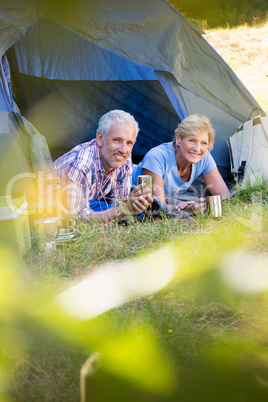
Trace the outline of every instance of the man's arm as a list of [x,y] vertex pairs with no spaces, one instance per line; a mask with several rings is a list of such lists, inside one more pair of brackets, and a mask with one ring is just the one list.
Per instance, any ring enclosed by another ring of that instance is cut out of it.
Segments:
[[[64,204],[66,209],[65,212],[67,215],[71,215],[76,219],[81,219],[94,222],[95,221],[116,221],[127,215],[140,214],[147,209],[151,202],[154,202],[149,188],[145,188],[141,191],[141,185],[137,186],[129,195],[126,201],[119,202],[117,206],[109,208],[103,211],[94,211],[90,209],[89,203],[91,191],[90,192],[91,186],[89,185],[86,186],[74,180],[70,176],[64,179],[63,187],[63,199],[65,200]],[[131,175],[129,175],[129,183],[131,183]],[[126,189],[128,183],[124,183]]]
[[133,189],[128,198],[127,201],[119,203],[119,205],[102,211],[94,212],[96,211],[91,211],[88,217],[88,222],[104,221],[108,222],[112,221],[116,221],[126,216],[131,215],[140,214],[146,210],[153,201],[153,198],[149,188],[142,188],[142,183]]

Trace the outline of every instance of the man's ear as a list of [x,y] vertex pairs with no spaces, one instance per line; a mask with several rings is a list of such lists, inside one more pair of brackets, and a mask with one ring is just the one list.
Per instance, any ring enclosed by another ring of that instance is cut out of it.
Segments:
[[104,143],[103,137],[101,131],[97,131],[96,136],[96,142],[98,147],[102,147]]

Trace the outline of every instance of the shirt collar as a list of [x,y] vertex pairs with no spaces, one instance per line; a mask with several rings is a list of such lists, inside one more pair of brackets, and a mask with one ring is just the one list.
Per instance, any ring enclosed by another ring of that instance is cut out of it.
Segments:
[[104,173],[105,171],[104,166],[101,160],[99,150],[96,141],[96,139],[95,138],[92,142],[92,145],[94,149],[94,150],[95,168],[97,172]]

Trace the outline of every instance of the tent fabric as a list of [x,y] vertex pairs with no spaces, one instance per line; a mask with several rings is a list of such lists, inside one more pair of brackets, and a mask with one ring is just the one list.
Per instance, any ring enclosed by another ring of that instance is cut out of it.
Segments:
[[24,193],[28,204],[28,215],[30,224],[44,216],[55,216],[55,211],[58,211],[61,192],[59,180],[53,164],[46,140],[35,128],[31,123],[15,112],[0,112],[0,149],[1,153],[0,164],[0,196],[7,195],[14,197],[18,194]]
[[[99,118],[110,109],[123,109],[133,114],[140,126],[140,132],[133,151],[134,158],[142,156],[154,146],[171,140],[178,122],[189,114],[200,113],[208,116],[216,130],[216,141],[212,153],[220,169],[229,169],[230,165],[227,140],[241,123],[261,111],[260,106],[230,68],[202,37],[203,32],[188,21],[165,0],[100,0],[96,1],[90,0],[12,0],[12,8],[9,0],[1,0],[0,15],[1,34],[0,39],[1,66],[0,71],[0,110],[8,113],[9,118],[15,110],[12,94],[22,113],[46,139],[52,153],[56,158],[62,152],[94,137]],[[11,70],[12,88],[11,92],[9,65]]]
[[[142,130],[138,137],[139,140],[135,146],[136,155],[142,155],[153,146],[165,141],[167,132],[173,132],[178,122],[178,117],[162,87],[158,81],[102,82],[76,82],[72,81],[64,82],[57,80],[50,81],[26,76],[18,78],[14,73],[14,80],[21,95],[22,104],[21,111],[34,125],[41,133],[46,132],[45,136],[51,149],[65,148],[69,149],[80,143],[88,141],[90,134],[93,139],[96,132],[98,121],[101,115],[112,109],[122,109],[128,111],[136,117]],[[41,102],[39,98],[40,93],[45,97]],[[140,110],[144,112],[139,116]]]
[[[28,30],[28,40],[24,39],[24,66],[31,65],[36,70],[31,72],[35,76],[40,73],[38,66],[33,66],[38,57],[43,69],[49,66],[50,70],[56,69],[58,76],[43,77],[54,79],[73,79],[63,75],[68,74],[75,75],[79,80],[84,78],[80,74],[89,58],[87,48],[89,42],[105,50],[139,65],[156,70],[172,72],[179,84],[193,91],[235,114],[243,120],[249,117],[251,110],[249,100],[256,104],[254,99],[234,74],[202,37],[202,31],[190,23],[175,10],[168,6],[166,2],[156,0],[116,1],[112,3],[113,11],[108,0],[101,0],[97,2],[89,1],[78,1],[76,7],[40,7],[39,12],[43,14],[43,18],[37,18],[32,14],[32,23]],[[98,58],[99,80],[107,79],[108,64],[102,62],[102,58]],[[36,46],[37,53],[35,57],[31,57],[32,52],[31,48]],[[72,59],[78,60],[78,66]],[[116,73],[121,69],[119,64]],[[91,69],[90,62],[87,68]],[[46,3],[41,1],[41,5]]]
[[[154,71],[151,67],[140,65],[133,62],[112,52],[108,52],[101,47],[97,46],[53,22],[43,18],[34,23],[27,31],[22,39],[14,45],[13,49],[15,62],[14,65],[14,71],[31,76],[46,78],[52,80],[79,81],[100,81],[121,80],[125,81],[140,80],[155,80],[156,78]],[[32,54],[38,55],[38,57],[32,58]],[[56,44],[54,38],[58,38]],[[81,61],[81,53],[84,57]],[[41,39],[45,37],[45,41]]]
[[1,110],[6,111],[8,111],[14,108],[14,103],[12,95],[11,86],[11,79],[10,75],[9,64],[7,59],[5,55],[4,54],[1,58],[0,67],[0,83],[1,87],[0,96],[0,103],[2,106]]
[[268,167],[267,163],[268,143],[268,116],[262,117],[263,116],[258,116],[253,119],[247,121],[238,128],[235,134],[228,138],[228,144],[231,160],[231,171],[239,176],[245,182],[251,182],[251,184],[257,183],[268,179]]

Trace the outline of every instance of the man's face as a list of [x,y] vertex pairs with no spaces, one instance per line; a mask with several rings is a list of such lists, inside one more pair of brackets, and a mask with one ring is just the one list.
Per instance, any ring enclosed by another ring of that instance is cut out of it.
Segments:
[[96,137],[97,143],[99,150],[101,159],[105,169],[105,172],[108,172],[115,168],[119,168],[124,164],[131,154],[136,138],[135,128],[132,124],[125,122],[114,122],[111,127],[104,140],[100,131],[98,131]]

